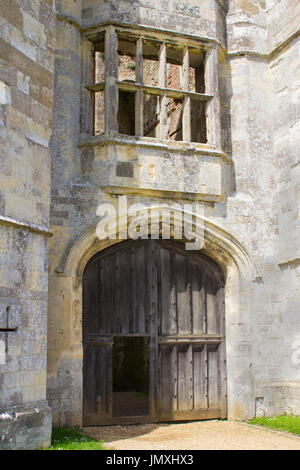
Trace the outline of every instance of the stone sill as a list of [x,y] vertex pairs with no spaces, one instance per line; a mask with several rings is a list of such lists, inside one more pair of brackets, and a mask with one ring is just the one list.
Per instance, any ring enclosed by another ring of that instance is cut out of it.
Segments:
[[124,186],[111,185],[109,186],[101,186],[101,190],[106,193],[113,195],[141,195],[147,197],[152,197],[175,200],[186,200],[196,202],[198,201],[211,202],[213,203],[222,201],[224,198],[224,196],[220,194],[216,195],[212,194],[207,194],[191,192],[184,192],[168,190],[164,190],[153,188],[132,187]]
[[195,155],[195,154],[206,155],[213,157],[220,158],[228,163],[232,165],[233,163],[229,156],[220,149],[213,145],[207,144],[188,142],[181,141],[181,142],[163,140],[147,137],[139,137],[113,133],[106,133],[93,136],[81,136],[78,143],[78,147],[80,148],[104,145],[122,145],[142,147],[165,151]]

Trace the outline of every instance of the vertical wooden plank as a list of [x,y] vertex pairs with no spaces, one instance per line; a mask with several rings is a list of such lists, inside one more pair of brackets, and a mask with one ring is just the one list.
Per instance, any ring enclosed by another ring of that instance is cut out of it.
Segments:
[[130,297],[130,309],[128,314],[129,316],[129,333],[136,333],[136,323],[135,321],[138,314],[136,311],[135,298],[136,300],[135,288],[136,284],[135,279],[135,248],[136,247],[132,246],[130,252],[130,292],[128,292],[128,296]]
[[189,410],[193,410],[194,406],[194,387],[193,358],[193,345],[189,343],[187,354],[187,371],[186,376],[188,391],[188,408]]
[[177,292],[176,271],[175,257],[175,253],[172,251],[170,251],[170,276],[171,286],[170,299],[169,322],[169,335],[178,334],[178,315]]
[[171,367],[172,361],[172,348],[169,346],[161,345],[160,350],[160,363],[161,367],[160,376],[160,402],[159,406],[161,412],[171,410],[173,406],[173,384],[172,377],[173,367]]
[[99,278],[100,282],[99,286],[100,294],[100,301],[99,305],[98,310],[99,319],[98,319],[100,327],[99,329],[99,333],[102,334],[107,332],[107,319],[110,315],[109,294],[107,287],[104,282],[103,269],[103,259],[100,258],[97,264],[98,264]]
[[208,405],[207,374],[207,345],[195,345],[193,351],[193,366],[194,388],[193,392],[194,394],[194,409],[207,409]]
[[96,392],[96,388],[94,385],[95,358],[95,354],[92,354],[93,350],[88,346],[84,345],[84,365],[83,372],[84,370],[83,383],[84,409],[84,416],[85,424],[88,424],[88,420],[89,416],[96,413],[96,398],[95,396]]
[[187,260],[187,286],[188,306],[188,323],[189,333],[193,335],[193,307],[192,288],[192,276],[193,274],[192,267],[191,263]]
[[221,405],[219,397],[219,382],[218,359],[218,345],[209,345],[208,348],[207,358],[208,362],[208,398],[209,408],[221,408]]
[[160,263],[160,273],[161,293],[159,301],[160,305],[160,316],[161,334],[166,335],[173,334],[175,330],[172,326],[174,327],[174,322],[172,318],[172,304],[171,306],[172,298],[171,272],[170,267],[170,251],[166,250],[161,247],[159,251]]
[[105,130],[107,133],[112,132],[118,132],[118,122],[117,118],[118,110],[119,95],[117,83],[118,79],[118,54],[117,50],[118,46],[118,39],[114,26],[107,26],[105,37]]
[[[162,139],[167,139],[168,134],[167,111],[167,106],[168,100],[165,92],[160,99],[160,111],[159,138]],[[166,49],[166,44],[164,43],[160,46],[159,53],[159,86],[162,88],[167,88],[167,72]]]
[[178,330],[177,323],[177,296],[176,273],[175,256],[174,252],[161,246],[160,247],[159,253],[160,267],[160,273],[161,293],[159,301],[161,310],[159,319],[161,327],[161,333],[164,335],[172,335],[177,334]]
[[[136,136],[143,136],[144,132],[144,94],[142,89],[138,89],[136,93],[135,104],[136,107],[135,112],[135,132]],[[136,83],[143,85],[143,41],[141,38],[136,41]]]
[[216,288],[215,284],[210,276],[206,274],[205,279],[206,296],[207,312],[207,334],[219,334],[218,324],[219,326],[218,317],[218,308],[216,294]]
[[190,400],[189,392],[190,390],[190,379],[191,375],[190,371],[189,346],[187,345],[177,345],[178,363],[178,408],[180,411],[189,410]]
[[112,337],[112,342],[107,350],[107,413],[109,417],[112,417],[112,408],[113,378],[113,363],[112,365],[113,357],[113,339]]
[[149,240],[147,244],[148,275],[149,305],[149,323],[150,345],[150,414],[154,422],[157,418],[158,406],[158,387],[159,373],[157,365],[158,365],[158,342],[157,319],[157,264],[158,248],[156,240]]
[[113,330],[114,326],[115,308],[115,281],[114,277],[115,265],[115,256],[107,256],[99,260],[100,272],[101,293],[99,305],[100,315],[99,321],[101,326],[100,329],[100,333],[109,333]]
[[177,301],[178,323],[178,334],[183,335],[191,333],[190,328],[190,323],[189,318],[190,312],[189,293],[187,273],[187,260],[183,255],[176,253],[175,256],[175,272],[177,280]]
[[107,383],[108,366],[107,355],[106,347],[98,346],[100,347],[92,347],[96,354],[95,378],[97,395],[96,399],[97,403],[96,402],[97,407],[96,412],[98,416],[102,416],[107,414],[108,406],[108,399],[106,391]]
[[100,329],[99,317],[100,293],[99,265],[98,260],[93,260],[86,268],[84,275],[83,305],[84,315],[84,335],[89,334],[98,333]]
[[130,319],[132,315],[132,309],[131,294],[130,290],[131,286],[131,253],[129,249],[119,250],[119,292],[120,314],[120,333],[124,334],[128,334],[130,331]]
[[203,276],[201,266],[195,263],[191,263],[191,274],[192,278],[191,282],[192,298],[193,326],[193,334],[199,335],[206,334],[206,304],[205,289],[203,283]]
[[147,261],[145,257],[145,245],[136,247],[135,252],[135,317],[135,332],[137,333],[144,334],[146,331],[146,327],[145,323],[146,319],[146,306],[147,298],[146,294],[147,284],[146,271],[145,267]]
[[220,335],[224,338],[224,341],[226,337],[225,320],[225,294],[224,289],[225,291],[224,285],[218,285],[217,288],[217,305],[219,321],[219,331]]
[[145,332],[150,335],[150,294],[151,296],[150,287],[150,283],[148,266],[149,262],[148,245],[149,244],[145,243],[144,248],[144,266],[145,288]]
[[156,244],[154,240],[148,240],[148,251],[147,255],[148,261],[148,269],[149,289],[150,297],[149,295],[150,307],[150,314],[149,318],[150,324],[149,326],[150,330],[149,331],[150,335],[156,338],[157,334],[157,323],[156,325],[157,317],[156,318],[157,310],[157,275],[156,271],[157,259],[156,260],[157,255]]
[[178,410],[178,356],[177,345],[173,345],[172,347],[171,345],[171,359],[169,367],[170,367],[171,373],[171,395],[172,397],[171,410],[176,411]]
[[114,333],[116,334],[120,332],[121,331],[121,327],[120,314],[121,316],[120,307],[120,301],[119,294],[120,286],[119,288],[120,282],[120,268],[119,253],[120,252],[116,251],[115,256],[115,316]]

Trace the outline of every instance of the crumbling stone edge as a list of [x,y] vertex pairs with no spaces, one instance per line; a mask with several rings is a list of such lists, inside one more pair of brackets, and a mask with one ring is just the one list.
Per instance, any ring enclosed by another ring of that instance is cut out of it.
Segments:
[[36,450],[49,447],[51,443],[52,422],[51,415],[51,410],[47,402],[29,403],[21,407],[21,406],[12,407],[4,410],[0,410],[0,450]]

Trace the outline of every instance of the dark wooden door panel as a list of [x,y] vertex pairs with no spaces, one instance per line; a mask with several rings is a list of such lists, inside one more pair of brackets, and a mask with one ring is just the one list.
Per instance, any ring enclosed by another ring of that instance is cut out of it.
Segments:
[[222,275],[214,264],[200,255],[187,253],[180,246],[167,242],[160,242],[158,246],[158,280],[159,286],[158,313],[158,322],[160,326],[159,349],[160,374],[159,379],[159,419],[197,419],[209,417],[217,418],[224,414],[224,397],[226,393],[226,386],[224,370],[223,345],[224,339],[222,326],[224,321],[223,298],[223,290]]
[[175,343],[160,344],[159,360],[161,365],[160,369],[159,386],[159,419],[166,419],[166,416],[172,414],[173,419],[194,419],[197,411],[209,410],[209,417],[226,417],[226,379],[225,366],[223,358],[223,351],[224,345],[219,340],[217,344],[212,344],[202,339],[200,343],[195,342],[180,344],[181,338]]
[[84,294],[83,299],[83,316],[84,326],[83,335],[90,333],[96,332],[100,331],[100,322],[99,311],[100,293],[99,270],[99,264],[97,260],[93,260],[89,265],[88,270],[86,270],[83,280],[83,290]]
[[[146,420],[154,422],[158,420],[201,419],[226,417],[226,384],[224,316],[224,280],[219,268],[202,254],[185,251],[183,245],[168,241],[156,240],[141,240],[121,243],[100,253],[89,262],[85,271],[83,283],[83,303],[84,307],[83,326],[84,356],[84,417],[86,424],[105,424],[123,422],[112,416],[112,343],[115,336],[147,336],[149,340],[150,417]],[[130,417],[130,422],[134,422],[134,417]]]
[[85,376],[83,393],[84,397],[84,425],[95,425],[107,420],[111,416],[112,402],[112,344],[102,345],[95,343],[91,345],[87,343],[84,347],[84,366]]
[[[83,325],[84,357],[83,382],[84,386],[84,420],[85,424],[95,425],[122,422],[134,422],[134,417],[116,418],[112,416],[112,347],[107,345],[113,343],[115,337],[145,336],[149,338],[150,404],[152,419],[156,414],[157,405],[156,396],[157,372],[156,309],[157,299],[156,292],[157,285],[156,278],[156,246],[155,242],[142,241],[135,243],[123,243],[105,251],[94,257],[88,264],[84,274],[83,288],[83,302],[84,306]],[[150,417],[146,417],[144,421],[149,421]]]
[[185,419],[203,419],[207,417],[214,418],[221,417],[223,411],[221,374],[219,372],[220,354],[219,356],[218,345],[178,344],[162,344],[160,347],[160,353],[159,357],[161,365],[160,378],[160,395],[159,418],[160,420],[168,418],[176,420]]

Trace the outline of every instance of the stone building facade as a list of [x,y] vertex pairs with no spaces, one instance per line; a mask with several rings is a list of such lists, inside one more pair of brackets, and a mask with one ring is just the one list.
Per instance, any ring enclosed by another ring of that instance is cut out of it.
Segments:
[[[1,272],[0,293],[0,448],[33,448],[48,445],[51,428],[51,412],[46,397],[47,323],[48,283],[48,257],[51,169],[51,156],[49,147],[52,125],[53,83],[55,42],[55,12],[52,0],[36,1],[2,0],[0,8],[1,23],[0,28],[0,107],[1,161],[0,268]],[[9,328],[13,331],[2,331]]]
[[[17,331],[0,332],[1,363],[0,368],[1,447],[26,448],[45,445],[50,436],[50,406],[54,425],[83,425],[83,306],[82,297],[84,272],[89,260],[105,249],[119,243],[118,239],[100,240],[96,234],[98,205],[105,203],[118,207],[118,196],[127,196],[128,204],[162,207],[166,204],[200,202],[204,210],[202,217],[194,213],[194,224],[204,223],[204,245],[201,252],[221,269],[225,278],[226,412],[227,419],[246,419],[260,414],[300,413],[300,241],[300,162],[299,158],[300,66],[299,27],[300,3],[296,0],[135,0],[58,0],[2,1],[0,90],[1,108],[1,238],[0,327],[18,327]],[[125,231],[126,223],[119,219],[119,229]],[[46,354],[48,359],[46,388]]]

